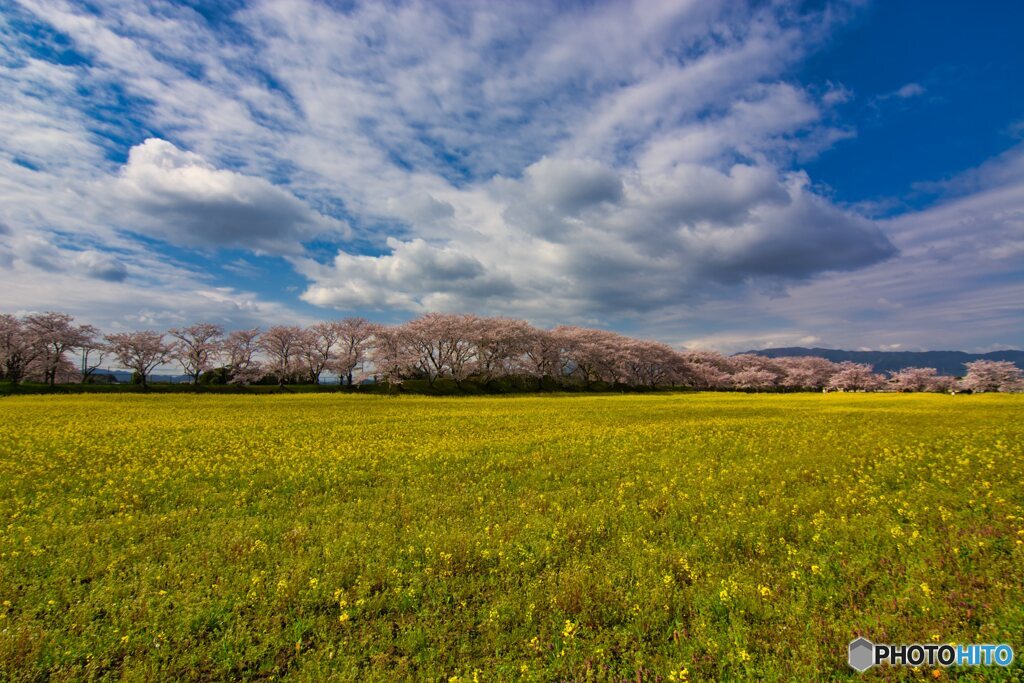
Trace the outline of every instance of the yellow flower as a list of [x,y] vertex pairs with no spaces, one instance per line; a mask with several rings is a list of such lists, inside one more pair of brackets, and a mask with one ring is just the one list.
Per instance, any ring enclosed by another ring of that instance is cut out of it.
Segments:
[[563,638],[569,639],[573,639],[577,632],[579,625],[567,619],[564,626],[562,630],[562,634]]

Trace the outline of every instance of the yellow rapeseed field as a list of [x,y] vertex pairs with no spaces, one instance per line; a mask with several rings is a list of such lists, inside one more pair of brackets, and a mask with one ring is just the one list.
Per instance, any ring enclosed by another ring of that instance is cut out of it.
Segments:
[[[0,680],[113,678],[144,681],[236,679],[489,681],[494,680],[824,680],[860,678],[846,664],[846,645],[857,633],[882,642],[1007,642],[1024,651],[1024,396],[679,394],[442,398],[318,394],[261,396],[113,395],[15,397],[0,400]],[[1023,677],[1019,660],[1009,671],[882,669],[886,678]]]

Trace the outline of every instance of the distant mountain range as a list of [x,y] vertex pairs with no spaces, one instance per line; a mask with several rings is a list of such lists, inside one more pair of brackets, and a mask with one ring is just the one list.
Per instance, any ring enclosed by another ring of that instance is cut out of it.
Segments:
[[848,361],[871,364],[876,372],[891,372],[910,367],[933,367],[942,375],[963,376],[966,372],[964,364],[977,360],[1010,361],[1024,369],[1024,351],[1016,350],[1003,350],[982,354],[974,354],[958,351],[852,351],[832,349],[796,347],[785,347],[756,350],[744,352],[773,358],[795,356],[813,356],[822,357],[834,362]]

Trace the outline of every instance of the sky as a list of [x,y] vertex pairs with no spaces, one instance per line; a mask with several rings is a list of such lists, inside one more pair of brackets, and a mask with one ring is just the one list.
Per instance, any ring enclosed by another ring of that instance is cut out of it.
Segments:
[[161,329],[205,320],[236,328],[359,316],[393,324],[432,310],[520,317],[539,325],[573,324],[606,328],[687,348],[739,350],[792,345],[881,350],[956,349],[976,351],[1024,347],[1024,54],[1018,36],[1024,15],[1023,2],[883,1],[432,2],[13,0],[0,9],[0,312],[60,310],[108,330]]

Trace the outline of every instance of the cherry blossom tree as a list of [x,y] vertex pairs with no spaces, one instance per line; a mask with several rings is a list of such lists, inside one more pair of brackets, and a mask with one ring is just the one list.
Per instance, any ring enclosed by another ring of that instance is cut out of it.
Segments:
[[0,314],[0,376],[13,384],[17,385],[23,380],[31,365],[44,351],[42,346],[29,333],[22,321],[10,314]]
[[506,318],[481,318],[475,322],[471,330],[471,338],[476,350],[476,370],[484,381],[511,375],[518,371],[522,366],[522,357],[527,352],[536,332],[526,321]]
[[542,388],[544,378],[549,377],[561,379],[562,369],[559,339],[549,331],[533,329],[527,340],[522,354],[519,358],[519,370],[529,377],[536,378],[538,388]]
[[623,373],[620,356],[617,352],[622,346],[626,338],[611,332],[600,330],[570,326],[559,326],[551,332],[559,340],[563,359],[563,366],[571,373],[578,374],[587,387],[594,381],[617,382]]
[[882,376],[874,373],[871,364],[860,364],[847,361],[838,364],[837,370],[831,378],[828,385],[830,389],[846,391],[875,391],[885,386],[885,381]]
[[471,339],[471,332],[479,320],[476,316],[451,314],[429,313],[408,323],[404,326],[411,342],[418,352],[419,359],[417,364],[425,371],[428,384],[432,386],[438,377],[449,376],[453,378],[458,386],[475,370],[476,349]]
[[976,392],[1014,392],[1024,390],[1024,374],[1013,362],[1007,361],[979,360],[964,364],[968,372],[960,384],[966,389]]
[[381,327],[361,317],[350,317],[331,323],[338,336],[338,350],[335,356],[329,361],[327,369],[341,377],[345,377],[349,386],[353,385],[353,371],[366,361],[375,335],[380,331]]
[[260,331],[258,327],[253,329],[237,330],[228,334],[223,343],[223,356],[230,383],[245,384],[255,382],[262,378],[264,372],[262,365],[256,358],[259,348]]
[[378,330],[374,338],[375,342],[370,356],[376,373],[382,379],[390,384],[399,385],[406,379],[416,375],[426,376],[428,371],[423,362],[418,343],[405,325],[390,327],[383,327]]
[[41,314],[27,315],[23,322],[26,333],[40,349],[34,360],[35,369],[39,379],[52,386],[57,382],[58,368],[63,379],[68,379],[74,376],[74,371],[69,374],[65,353],[72,349],[78,348],[89,342],[96,333],[95,327],[74,325],[74,318],[68,314],[56,312],[47,312]]
[[81,382],[87,382],[93,374],[102,364],[108,353],[108,347],[103,342],[99,335],[99,330],[91,325],[81,326],[85,337],[78,345],[78,350],[81,355]]
[[168,333],[177,340],[174,345],[173,356],[180,364],[185,374],[189,376],[192,384],[197,384],[202,373],[214,367],[222,349],[224,329],[218,325],[206,323],[198,323],[185,328],[172,328]]
[[937,375],[931,383],[929,391],[945,393],[946,392],[954,392],[959,386],[959,382],[956,377],[945,375]]
[[792,389],[801,389],[820,390],[828,385],[830,379],[837,370],[836,364],[824,358],[812,356],[801,356],[799,357],[786,357],[774,359],[776,364],[781,368],[784,374],[780,381],[781,386]]
[[340,340],[340,332],[335,324],[322,322],[314,325],[302,331],[298,341],[297,352],[297,358],[310,382],[319,385],[321,373],[330,366],[335,357]]
[[268,371],[277,377],[279,386],[283,386],[286,382],[291,380],[300,370],[299,359],[300,346],[303,336],[303,330],[296,326],[274,326],[261,335],[259,341],[260,348],[268,357]]
[[770,358],[754,354],[743,354],[734,356],[730,359],[735,369],[731,378],[732,385],[737,388],[757,391],[772,389],[778,386],[785,375],[785,370]]
[[904,392],[923,392],[940,390],[939,376],[935,368],[918,368],[910,367],[890,374],[890,384],[896,390]]
[[748,367],[738,371],[732,375],[731,380],[732,385],[738,389],[753,390],[758,391],[770,389],[775,387],[778,377],[770,371],[765,369],[754,367]]
[[52,377],[55,384],[72,384],[82,382],[82,374],[80,368],[70,358],[62,357],[56,368],[52,371]]
[[148,386],[147,379],[154,369],[171,359],[174,349],[172,344],[165,343],[164,334],[154,331],[141,331],[106,335],[106,340],[110,351],[126,369],[130,369],[138,374],[144,387]]
[[625,372],[624,376],[626,383],[635,386],[646,386],[650,388],[675,384],[682,380],[685,375],[683,357],[668,346],[657,342],[628,339],[620,347],[621,363]]
[[690,386],[699,389],[722,389],[732,387],[731,375],[736,369],[728,358],[716,352],[699,350],[691,350],[683,353],[682,357],[685,365],[687,381]]
[[[0,378],[15,382],[37,379],[51,384],[87,379],[109,352],[146,381],[155,367],[174,358],[194,383],[220,359],[230,382],[249,383],[273,373],[280,384],[305,378],[315,383],[326,370],[352,385],[354,369],[369,363],[373,373],[394,384],[410,378],[424,378],[432,387],[439,377],[451,378],[459,386],[470,377],[484,382],[507,377],[530,377],[542,388],[545,380],[620,383],[636,387],[686,386],[701,389],[769,390],[774,388],[801,389],[944,391],[960,386],[976,391],[1024,391],[1024,373],[1010,362],[987,361],[969,362],[967,375],[959,385],[954,378],[938,375],[934,368],[908,368],[892,374],[888,382],[865,364],[831,362],[821,357],[768,358],[754,353],[728,357],[713,351],[676,351],[662,343],[631,338],[605,330],[566,326],[543,331],[522,320],[431,312],[399,326],[381,326],[360,317],[316,324],[306,329],[278,325],[263,333],[258,328],[233,332],[225,337],[221,326],[203,323],[168,331],[175,341],[169,345],[156,331],[106,335],[106,344],[98,339],[99,331],[88,325],[77,326],[69,314],[50,312],[22,317],[0,314]],[[75,349],[82,353],[80,371],[68,354]]]

